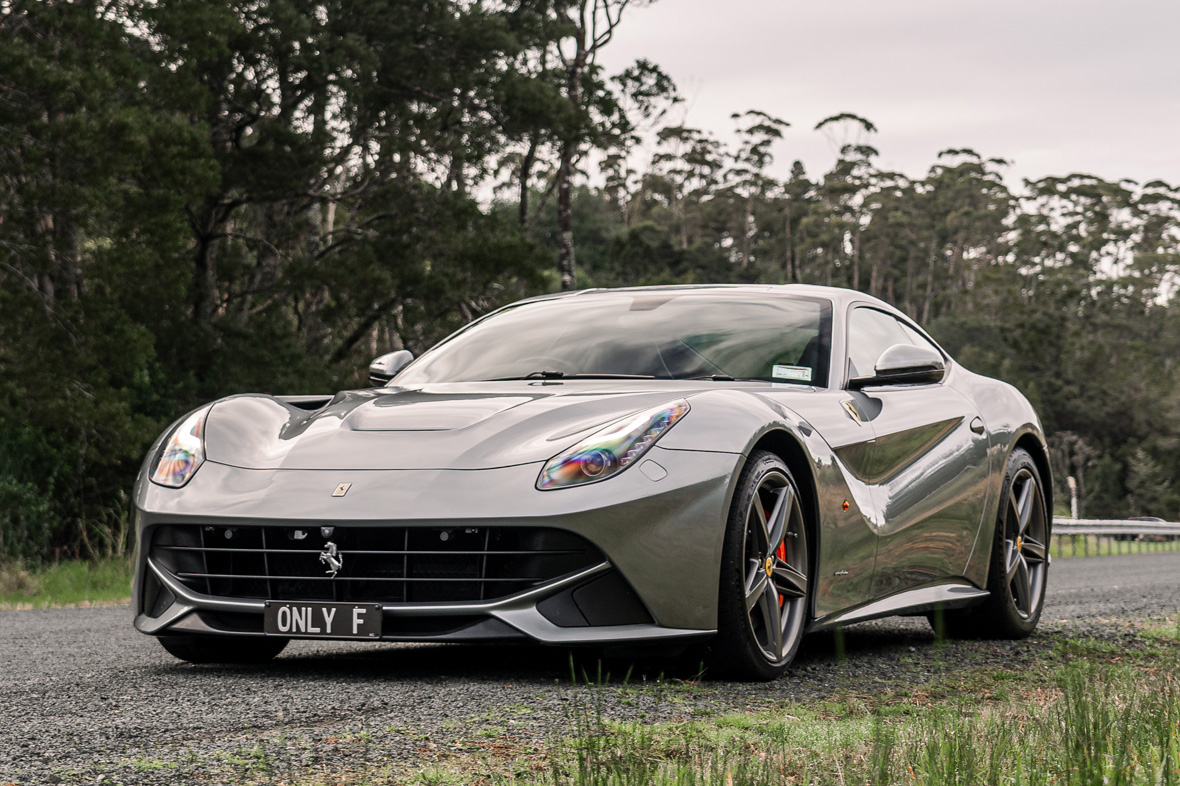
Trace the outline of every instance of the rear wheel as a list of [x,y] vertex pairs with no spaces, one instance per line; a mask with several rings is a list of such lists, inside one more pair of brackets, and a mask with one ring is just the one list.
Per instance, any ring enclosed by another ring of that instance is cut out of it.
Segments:
[[163,636],[158,639],[163,648],[176,658],[193,663],[207,663],[240,664],[261,663],[272,659],[286,647],[288,639],[274,638],[203,635],[191,636]]
[[1048,551],[1050,523],[1042,482],[1035,463],[1027,451],[1018,448],[1009,456],[991,554],[988,579],[989,598],[982,604],[966,610],[935,612],[928,616],[937,633],[960,637],[997,638],[1025,638],[1034,631],[1039,621],[1044,601],[1049,561]]
[[804,631],[808,606],[810,559],[805,522],[797,486],[788,468],[773,453],[755,452],[742,472],[729,516],[722,556],[718,613],[718,634],[710,648],[710,668],[716,675],[743,680],[772,680],[782,674],[796,653]]

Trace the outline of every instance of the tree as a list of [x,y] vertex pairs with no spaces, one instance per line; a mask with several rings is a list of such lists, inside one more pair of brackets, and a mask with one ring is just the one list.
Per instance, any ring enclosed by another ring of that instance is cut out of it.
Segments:
[[563,94],[568,106],[565,123],[558,131],[558,166],[556,170],[558,267],[562,289],[568,290],[576,288],[576,268],[572,219],[572,184],[576,164],[584,145],[593,138],[596,130],[594,111],[597,96],[592,84],[597,75],[597,55],[612,39],[626,9],[631,3],[640,4],[643,0],[555,0],[553,7],[554,14],[564,27],[564,34],[554,46],[565,73]]

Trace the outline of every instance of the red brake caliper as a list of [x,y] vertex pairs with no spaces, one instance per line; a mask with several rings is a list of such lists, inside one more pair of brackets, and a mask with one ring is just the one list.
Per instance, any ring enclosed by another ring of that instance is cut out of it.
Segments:
[[[776,552],[776,555],[781,562],[786,563],[786,556],[785,539],[780,544]],[[784,598],[781,593],[779,596],[779,605],[780,609],[784,603]]]

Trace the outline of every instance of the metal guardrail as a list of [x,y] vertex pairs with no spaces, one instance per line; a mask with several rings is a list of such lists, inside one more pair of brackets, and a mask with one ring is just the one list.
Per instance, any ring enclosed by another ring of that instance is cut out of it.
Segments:
[[1160,551],[1180,551],[1180,523],[1131,520],[1076,519],[1061,517],[1054,517],[1052,535],[1057,542],[1056,554],[1060,555],[1085,556],[1122,553],[1140,553]]

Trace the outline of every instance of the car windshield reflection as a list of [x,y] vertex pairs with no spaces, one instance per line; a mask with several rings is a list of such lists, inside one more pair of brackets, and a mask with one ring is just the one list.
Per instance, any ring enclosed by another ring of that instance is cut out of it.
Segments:
[[830,303],[822,299],[793,296],[672,292],[644,293],[610,292],[522,303],[488,316],[428,353],[397,377],[397,385],[525,379],[664,379],[755,380],[825,386],[829,367]]

